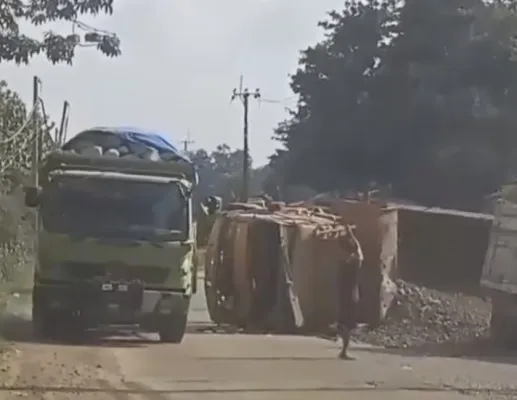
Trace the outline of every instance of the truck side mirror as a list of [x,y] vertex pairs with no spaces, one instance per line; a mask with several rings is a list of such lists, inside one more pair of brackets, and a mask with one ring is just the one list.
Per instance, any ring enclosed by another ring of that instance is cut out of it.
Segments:
[[24,188],[25,196],[25,205],[28,207],[36,207],[38,206],[40,202],[41,188],[39,187],[26,187]]

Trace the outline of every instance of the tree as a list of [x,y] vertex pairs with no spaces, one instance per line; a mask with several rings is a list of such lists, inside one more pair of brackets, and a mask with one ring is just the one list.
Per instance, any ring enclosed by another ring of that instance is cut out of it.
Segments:
[[362,189],[374,182],[380,185],[391,185],[396,195],[421,202],[474,209],[483,196],[496,188],[515,167],[517,119],[513,115],[517,93],[517,73],[514,42],[517,32],[517,16],[505,1],[488,3],[478,0],[409,0],[405,2],[371,1],[367,2],[349,1],[341,12],[331,12],[328,19],[319,24],[325,31],[325,40],[303,51],[298,69],[291,79],[291,88],[299,97],[297,108],[291,111],[290,118],[279,125],[274,134],[283,146],[270,160],[278,180],[284,184],[306,184],[320,191],[339,189]]
[[43,139],[43,152],[47,151],[54,146],[52,135],[55,125],[47,116],[42,114],[39,110],[34,113],[30,112],[18,94],[10,89],[5,81],[0,81],[0,174],[5,175],[7,171],[9,177],[13,177],[13,171],[17,176],[17,180],[22,175],[26,174],[30,171],[32,163],[31,154],[31,146],[34,136],[34,127],[32,121],[36,120]]
[[[196,190],[196,202],[201,201],[208,196],[212,195],[221,196],[225,202],[237,200],[240,194],[241,189],[243,164],[243,151],[240,149],[233,149],[226,144],[222,144],[217,146],[215,150],[209,153],[202,148],[190,153],[191,160],[194,162],[198,169],[200,182]],[[259,195],[262,191],[263,184],[269,173],[269,168],[261,168],[253,169],[250,159],[250,193],[253,195]]]
[[[112,14],[114,0],[8,0],[0,4],[0,61],[13,61],[18,64],[26,64],[36,55],[43,53],[53,64],[65,62],[71,65],[77,48],[94,46],[101,52],[110,57],[121,55],[119,38],[115,34],[97,30],[79,21],[78,18],[84,15]],[[27,22],[35,26],[39,26],[56,21],[69,22],[74,28],[69,34],[59,34],[49,30],[44,35],[43,40],[25,35],[20,27],[20,23]],[[83,38],[76,32],[84,32]]]
[[239,195],[242,173],[243,151],[238,149],[236,150],[231,149],[227,144],[222,144],[217,146],[215,150],[209,153],[202,148],[191,154],[191,158],[197,166],[200,179],[198,190],[197,190],[201,199],[207,196],[212,195],[222,196],[227,201],[232,199]]
[[31,233],[32,229],[30,219],[25,218],[26,209],[23,203],[23,193],[21,185],[29,173],[31,165],[31,144],[34,138],[34,128],[32,121],[37,121],[39,130],[43,136],[43,151],[47,151],[54,146],[51,136],[54,126],[42,112],[30,112],[16,92],[9,89],[5,81],[0,81],[0,238],[0,281],[11,279],[25,267],[32,248]]
[[[423,202],[430,202],[462,208],[476,208],[482,197],[497,188],[512,168],[510,153],[517,146],[512,133],[517,126],[513,113],[517,86],[513,42],[517,29],[517,17],[501,1],[490,4],[481,1],[443,0],[431,3],[420,0],[411,0],[401,10],[397,29],[399,36],[394,40],[386,61],[386,73],[383,79],[398,83],[391,93],[396,90],[400,100],[391,111],[397,118],[392,137],[398,145],[406,150],[405,154],[391,150],[399,161],[392,177],[399,192]],[[389,99],[385,97],[378,104],[386,103]]]

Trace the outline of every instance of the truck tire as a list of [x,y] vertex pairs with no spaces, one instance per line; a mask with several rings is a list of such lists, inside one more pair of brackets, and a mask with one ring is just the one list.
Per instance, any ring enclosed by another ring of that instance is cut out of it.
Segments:
[[38,296],[33,296],[32,313],[32,324],[33,332],[36,338],[46,339],[54,337],[56,333],[57,328],[52,314],[38,298]]
[[490,322],[490,337],[494,344],[499,347],[510,348],[515,347],[516,343],[516,338],[513,336],[517,333],[513,327],[513,321],[510,320],[499,314],[492,311]]
[[188,312],[176,312],[165,320],[159,331],[159,337],[161,342],[168,343],[181,343],[185,334],[187,325],[187,320]]
[[198,262],[196,258],[192,271],[192,283],[191,281],[192,289],[192,295],[196,294],[198,289],[197,285],[198,281]]

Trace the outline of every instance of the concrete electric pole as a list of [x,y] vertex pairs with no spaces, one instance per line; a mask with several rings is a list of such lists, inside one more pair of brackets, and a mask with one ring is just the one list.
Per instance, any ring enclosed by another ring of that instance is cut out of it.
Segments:
[[239,89],[234,89],[231,98],[232,101],[238,98],[242,101],[244,110],[243,129],[243,164],[242,189],[240,199],[241,202],[246,202],[249,197],[249,169],[250,163],[248,133],[248,124],[249,102],[250,97],[254,99],[260,99],[261,95],[259,89],[255,89],[255,92],[250,92],[247,88],[243,90],[242,85],[242,76]]
[[188,147],[189,145],[194,143],[195,141],[191,139],[190,130],[187,134],[185,139],[181,141],[183,144],[183,148],[184,152],[188,152]]

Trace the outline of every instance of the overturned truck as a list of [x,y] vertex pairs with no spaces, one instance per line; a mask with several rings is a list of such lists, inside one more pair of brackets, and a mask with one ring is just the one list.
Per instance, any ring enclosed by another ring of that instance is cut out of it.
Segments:
[[[205,286],[207,305],[211,319],[216,325],[232,325],[242,328],[281,333],[311,333],[326,332],[335,321],[337,298],[336,274],[339,263],[348,258],[350,249],[342,244],[353,231],[355,227],[348,224],[347,218],[320,207],[302,206],[293,207],[285,206],[270,208],[242,204],[221,212],[217,216],[208,241],[205,263]],[[371,210],[375,216],[371,229],[374,233],[366,247],[365,262],[362,267],[360,288],[361,300],[360,322],[375,326],[382,320],[395,293],[395,286],[390,277],[396,267],[383,261],[383,243],[390,242],[396,244],[396,240],[387,241],[385,237],[394,231],[386,228],[378,207],[372,205]],[[390,250],[396,253],[396,247]]]

